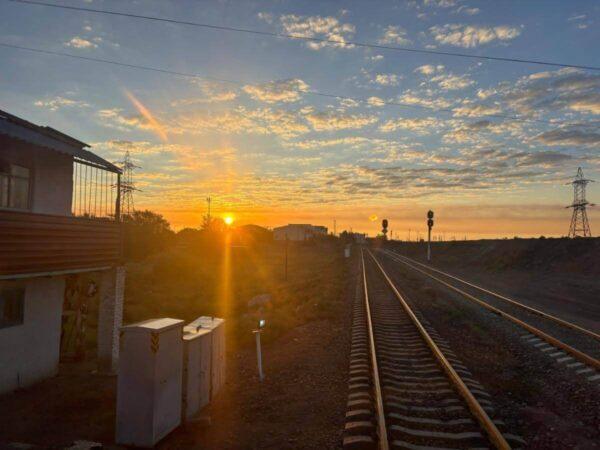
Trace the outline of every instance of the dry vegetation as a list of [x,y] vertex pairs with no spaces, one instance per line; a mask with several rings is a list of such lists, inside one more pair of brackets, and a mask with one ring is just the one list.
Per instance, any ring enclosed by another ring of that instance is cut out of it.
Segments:
[[[142,261],[128,264],[128,276],[126,288],[125,322],[129,323],[153,317],[167,316],[190,320],[201,315],[224,316],[228,321],[228,330],[233,338],[245,340],[252,338],[251,331],[259,317],[267,319],[269,325],[264,337],[268,339],[316,317],[323,318],[331,311],[332,304],[339,301],[346,277],[346,267],[339,244],[328,240],[317,242],[288,244],[288,276],[285,280],[285,242],[268,242],[246,246],[213,247],[207,246],[175,247]],[[267,294],[271,300],[262,305],[248,305],[255,296]],[[224,285],[228,279],[229,289]]]

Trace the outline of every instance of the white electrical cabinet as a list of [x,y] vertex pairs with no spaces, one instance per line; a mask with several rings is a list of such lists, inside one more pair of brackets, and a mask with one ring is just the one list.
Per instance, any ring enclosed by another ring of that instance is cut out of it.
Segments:
[[140,447],[152,447],[181,423],[182,381],[183,346],[183,320],[169,318],[149,320],[122,327],[121,334],[117,397],[116,443]]
[[218,392],[225,383],[225,368],[226,364],[225,349],[225,320],[221,318],[201,316],[183,328],[185,332],[194,332],[203,329],[211,331],[211,343],[210,396],[211,400]]
[[208,405],[210,401],[211,381],[212,334],[210,329],[200,329],[191,331],[186,327],[186,331],[183,336],[183,344],[184,348],[183,361],[183,387],[182,410],[182,420],[187,420],[197,415],[204,406]]

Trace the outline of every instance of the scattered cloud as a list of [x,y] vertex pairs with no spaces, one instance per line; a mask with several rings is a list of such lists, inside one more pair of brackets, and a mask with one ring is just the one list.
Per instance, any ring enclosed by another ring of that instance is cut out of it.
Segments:
[[423,75],[429,76],[434,74],[437,72],[441,72],[445,69],[443,65],[433,65],[427,64],[429,65],[424,65],[419,67],[414,70],[414,72],[419,73]]
[[405,130],[417,133],[418,134],[427,134],[438,125],[438,121],[432,117],[428,117],[424,118],[417,118],[413,119],[409,118],[400,118],[392,120],[389,120],[380,126],[379,130],[386,133],[401,130]]
[[469,7],[465,5],[462,5],[456,9],[455,13],[460,14],[464,14],[472,16],[475,15],[479,14],[480,10],[479,8],[473,7]]
[[432,26],[429,30],[434,39],[441,44],[450,45],[467,48],[471,48],[486,44],[495,41],[507,41],[517,38],[521,33],[521,29],[503,25],[501,26],[489,27],[460,24],[447,24],[442,26]]
[[423,4],[424,6],[428,6],[442,8],[448,8],[456,6],[457,3],[456,0],[423,0]]
[[287,139],[309,132],[309,128],[304,122],[299,115],[293,112],[277,109],[267,108],[249,109],[241,106],[234,109],[216,112],[205,110],[201,110],[188,113],[183,113],[172,117],[166,125],[171,133],[178,134],[203,134],[207,133],[232,134],[240,134],[271,135]]
[[395,74],[388,74],[383,73],[379,74],[376,74],[372,81],[370,82],[384,86],[397,86],[399,83],[401,77]]
[[431,78],[430,81],[438,84],[439,87],[443,90],[458,90],[463,89],[476,83],[465,75],[459,76],[450,73],[448,74],[441,74]]
[[263,12],[259,12],[257,15],[258,18],[263,21],[269,24],[272,24],[273,22],[273,16],[271,13]]
[[429,82],[436,83],[443,90],[456,90],[463,89],[474,84],[474,81],[469,78],[465,75],[460,76],[449,73],[444,73],[445,67],[442,65],[424,65],[415,69],[415,72],[429,78]]
[[367,103],[367,104],[371,106],[380,107],[385,105],[385,101],[381,98],[376,96],[372,96],[368,98]]
[[452,129],[444,134],[443,141],[447,143],[469,143],[490,145],[491,143],[487,137],[492,134],[497,135],[504,134],[508,136],[518,137],[521,140],[523,140],[522,132],[523,132],[523,122],[510,121],[494,122],[485,119],[472,122],[454,121],[448,121]]
[[516,165],[521,167],[526,166],[552,167],[554,165],[563,163],[574,158],[571,155],[554,151],[540,151],[538,152],[522,152],[515,155]]
[[340,146],[355,148],[367,145],[372,142],[372,139],[359,136],[354,136],[350,137],[346,137],[329,139],[307,140],[296,142],[287,142],[284,144],[288,147],[292,147],[304,150],[320,149],[329,147]]
[[376,62],[384,60],[384,56],[380,54],[376,54],[378,55],[374,55],[368,56],[368,60],[373,61],[371,62]]
[[512,86],[503,86],[498,89],[500,99],[506,102],[507,106],[523,114],[534,115],[544,112],[555,112],[562,109],[570,110],[575,112],[600,115],[600,75],[587,73],[581,70],[567,68],[548,72],[540,72],[521,78]]
[[482,116],[499,114],[503,111],[499,106],[495,105],[490,105],[480,104],[469,102],[465,102],[460,106],[453,108],[453,115],[457,117],[478,117]]
[[101,124],[109,127],[118,129],[122,131],[129,131],[133,129],[138,129],[149,130],[151,128],[141,115],[129,115],[123,114],[123,110],[119,108],[100,109],[96,114],[99,119]]
[[349,129],[359,129],[378,121],[377,117],[368,115],[350,114],[343,114],[330,111],[323,112],[312,112],[306,115],[305,117],[315,131],[331,131]]
[[408,89],[400,96],[398,100],[403,103],[419,106],[432,109],[445,109],[450,107],[453,103],[452,101],[443,97],[435,97],[432,95],[428,95],[429,93],[424,95],[415,91]]
[[303,93],[309,90],[309,85],[300,79],[289,79],[287,80],[273,81],[266,83],[255,85],[247,85],[243,87],[243,90],[254,99],[268,103],[285,102],[283,103],[295,102],[301,99]]
[[76,36],[64,43],[65,46],[80,49],[86,49],[97,48],[98,46],[97,44],[91,41],[81,37]]
[[199,97],[187,96],[184,98],[171,102],[171,106],[175,107],[182,106],[205,103],[213,103],[226,102],[234,100],[238,97],[237,92],[224,83],[196,79],[192,79],[191,83],[199,87],[203,96]]
[[401,27],[391,25],[385,28],[382,36],[378,42],[385,45],[388,44],[395,44],[405,46],[412,44],[412,41],[407,38],[407,32]]
[[355,26],[349,23],[341,23],[337,18],[329,16],[325,17],[321,16],[302,16],[293,14],[281,15],[279,21],[284,33],[300,37],[331,40],[336,42],[330,42],[312,41],[306,42],[306,46],[313,50],[318,50],[329,47],[350,49],[355,46],[346,42],[353,37],[355,30]]
[[38,107],[45,108],[51,111],[56,111],[62,108],[75,108],[90,107],[90,105],[83,101],[75,100],[67,98],[60,96],[55,97],[42,100],[35,101],[34,105]]
[[596,130],[599,128],[590,129],[582,128],[575,126],[566,126],[566,127],[554,130],[544,132],[535,137],[535,140],[547,145],[564,146],[566,145],[571,146],[600,146],[600,133]]

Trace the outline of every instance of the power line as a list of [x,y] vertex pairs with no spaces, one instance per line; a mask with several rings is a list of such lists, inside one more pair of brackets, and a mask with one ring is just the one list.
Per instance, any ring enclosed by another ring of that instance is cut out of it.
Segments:
[[352,46],[382,50],[457,57],[475,59],[538,65],[557,67],[582,69],[594,71],[600,71],[600,67],[596,66],[580,65],[538,60],[488,56],[484,55],[477,55],[454,52],[420,49],[362,42],[358,41],[349,41],[326,38],[312,37],[294,34],[273,32],[251,29],[216,25],[204,23],[179,20],[173,19],[107,10],[55,4],[32,0],[5,0],[15,3],[43,6],[61,9],[133,18],[210,29],[220,31],[227,31],[265,36],[334,44],[346,46]]
[[[204,79],[227,83],[239,86],[244,86],[250,84],[246,82],[190,73],[158,68],[154,67],[121,62],[112,60],[70,54],[70,53],[48,50],[10,44],[0,42],[0,47],[13,49],[48,55],[65,57],[92,62],[108,64],[132,69],[136,69],[189,78]],[[297,93],[342,100],[349,100],[369,104],[369,98],[347,96],[311,90],[303,90],[295,89]],[[432,108],[422,105],[378,99],[379,104],[384,105],[393,106],[437,112],[443,112],[454,113],[455,111],[449,108]],[[523,118],[515,116],[499,114],[483,114],[477,117],[489,117],[523,122],[538,123],[557,126],[561,123],[547,121],[539,119]]]

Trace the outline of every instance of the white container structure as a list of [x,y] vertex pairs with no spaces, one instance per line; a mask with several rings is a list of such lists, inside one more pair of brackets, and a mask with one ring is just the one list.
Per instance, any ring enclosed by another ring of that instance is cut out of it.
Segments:
[[186,331],[183,336],[183,345],[184,349],[183,364],[183,386],[182,409],[182,421],[188,420],[197,415],[204,406],[208,405],[210,401],[211,385],[212,330],[208,329],[200,329],[196,331]]
[[121,328],[121,350],[118,375],[116,441],[119,444],[141,447],[152,447],[181,423],[182,377],[183,343],[182,336],[183,320],[169,318],[160,318],[132,324]]
[[345,249],[344,250],[344,254],[345,258],[349,258],[351,254],[351,249],[350,245],[346,245]]
[[183,328],[185,332],[196,332],[202,329],[211,330],[211,369],[210,398],[212,399],[218,392],[224,384],[225,380],[225,370],[226,366],[225,349],[225,320],[221,318],[201,316]]

